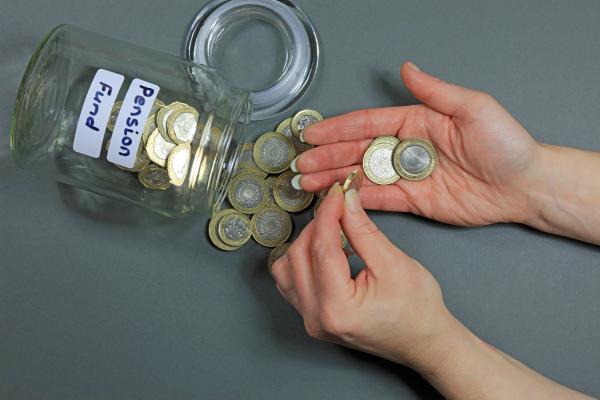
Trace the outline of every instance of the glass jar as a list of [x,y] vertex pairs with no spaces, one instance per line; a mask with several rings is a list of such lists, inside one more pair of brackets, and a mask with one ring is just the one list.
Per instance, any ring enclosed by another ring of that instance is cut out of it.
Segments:
[[[66,25],[61,25],[52,30],[40,43],[31,58],[21,82],[12,118],[10,144],[16,162],[25,169],[50,176],[61,182],[141,206],[168,216],[179,216],[198,211],[209,211],[224,198],[227,184],[234,170],[252,108],[248,92],[231,87],[214,69],[173,56],[127,43]],[[149,137],[143,134],[147,124],[159,108],[157,99],[166,104],[176,102],[185,104],[198,113],[195,132],[186,149],[187,162],[178,166],[178,183],[156,187],[145,187],[136,171],[139,154]],[[118,113],[112,109],[117,101],[124,101]],[[111,131],[111,117],[114,123]]]

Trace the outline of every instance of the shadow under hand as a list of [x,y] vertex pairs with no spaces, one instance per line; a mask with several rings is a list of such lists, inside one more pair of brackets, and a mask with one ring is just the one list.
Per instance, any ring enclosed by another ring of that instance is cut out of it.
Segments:
[[[257,257],[253,259],[253,263],[241,271],[242,277],[250,287],[256,299],[262,306],[265,325],[265,330],[270,330],[270,335],[274,340],[273,344],[278,346],[288,355],[309,364],[328,365],[333,369],[339,368],[341,363],[350,362],[357,364],[356,368],[375,370],[375,374],[383,376],[387,375],[389,380],[398,380],[411,390],[419,399],[444,399],[440,394],[415,372],[408,368],[374,356],[354,350],[324,342],[320,342],[310,338],[305,332],[302,319],[285,300],[281,298],[275,287],[274,282],[267,269],[267,262],[268,252],[265,252],[264,257]],[[351,257],[357,259],[357,263],[362,263],[358,257]]]

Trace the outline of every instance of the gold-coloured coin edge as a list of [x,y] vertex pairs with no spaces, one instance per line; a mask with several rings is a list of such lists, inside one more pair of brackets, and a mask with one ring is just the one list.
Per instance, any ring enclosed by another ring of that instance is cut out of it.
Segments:
[[[402,178],[413,181],[421,180],[427,178],[434,170],[437,164],[437,155],[435,149],[431,143],[423,139],[415,138],[411,138],[403,141],[395,148],[392,159],[395,170]],[[412,174],[404,169],[401,164],[401,157],[404,150],[409,147],[416,145],[423,147],[429,155],[431,162],[427,169],[421,173],[417,174]]]
[[392,158],[389,163],[394,171],[394,175],[389,178],[383,178],[378,176],[374,174],[369,165],[369,161],[375,151],[381,148],[386,148],[390,149],[393,155],[394,147],[393,145],[383,142],[370,145],[365,152],[363,158],[363,170],[368,179],[375,183],[379,185],[383,185],[390,184],[394,183],[400,179],[400,175],[394,170]]
[[292,243],[287,242],[289,243],[284,243],[272,249],[269,255],[267,263],[269,272],[271,273],[273,264],[276,261],[285,255],[292,244]]
[[225,251],[232,251],[237,249],[242,246],[237,247],[235,246],[230,246],[224,243],[218,235],[217,228],[218,223],[223,216],[232,211],[232,209],[224,209],[219,211],[213,215],[209,222],[208,231],[209,237],[212,243],[218,248]]
[[167,133],[172,142],[179,144],[192,142],[195,132],[194,133],[189,141],[183,141],[177,136],[175,131],[174,126],[176,120],[180,115],[185,113],[189,113],[195,116],[196,126],[197,130],[199,114],[197,110],[190,106],[179,106],[168,116],[166,124],[167,124]]
[[[231,180],[227,189],[227,196],[230,203],[236,210],[245,214],[253,214],[259,211],[267,204],[269,195],[268,190],[267,184],[264,178],[256,173],[249,171],[244,171],[235,175]],[[261,202],[255,207],[249,208],[243,207],[235,197],[235,188],[239,182],[239,181],[249,176],[256,180],[260,187],[263,194],[263,198]]]
[[[265,206],[251,217],[251,226],[252,236],[256,242],[260,244],[265,247],[276,247],[283,243],[288,239],[291,234],[292,226],[292,221],[290,215],[284,210],[277,206]],[[275,212],[282,216],[285,221],[285,229],[282,236],[276,240],[266,240],[260,237],[256,228],[256,221],[264,214],[270,211]]]
[[348,176],[342,186],[342,189],[344,193],[352,189],[354,189],[358,192],[359,192],[363,182],[363,175],[362,171],[358,170],[355,170]]
[[[273,174],[280,173],[286,170],[289,166],[296,155],[295,150],[293,144],[290,139],[286,137],[286,136],[276,132],[267,132],[262,135],[258,138],[254,144],[253,151],[254,160],[258,167],[265,172]],[[259,157],[260,153],[260,149],[262,144],[272,138],[278,139],[285,142],[288,148],[287,160],[286,160],[285,164],[279,167],[275,167],[267,164]]]
[[146,175],[148,174],[151,169],[159,169],[164,170],[167,177],[168,177],[167,171],[163,168],[154,164],[150,164],[147,166],[138,173],[138,179],[145,188],[156,190],[165,190],[169,188],[171,184],[167,181],[162,185],[153,185],[146,179]]
[[291,124],[292,133],[298,138],[300,138],[300,129],[298,125],[299,124],[299,120],[302,116],[309,115],[314,117],[318,122],[323,120],[323,117],[318,111],[310,109],[306,109],[300,111],[294,115],[292,119]]
[[394,147],[401,143],[400,141],[397,137],[393,136],[380,136],[378,137],[377,137],[372,141],[370,145],[372,145],[380,143],[387,143],[394,146]]
[[[217,232],[222,242],[229,246],[240,247],[246,243],[251,237],[251,225],[250,220],[248,216],[236,210],[231,210],[231,212],[224,214],[218,222],[217,225]],[[232,218],[236,218],[241,219],[244,223],[247,229],[247,234],[241,239],[236,241],[230,239],[226,237],[224,230],[224,224],[226,220]]]
[[302,191],[306,194],[305,195],[303,202],[296,206],[294,205],[287,204],[284,200],[281,193],[284,186],[291,187],[291,179],[298,174],[291,171],[287,171],[277,176],[273,189],[273,193],[275,200],[276,204],[284,210],[290,212],[299,212],[304,210],[309,207],[312,202],[314,198],[314,193]]
[[[165,167],[168,157],[164,159],[159,157],[154,151],[155,143],[158,135],[161,135],[157,127],[149,136],[145,147],[147,154],[151,161],[157,164],[162,167]],[[174,149],[176,145],[169,141],[166,142],[173,144]],[[163,136],[162,139],[166,141]]]
[[[189,143],[184,143],[176,146],[170,153],[167,159],[167,170],[172,184],[176,186],[180,186],[184,183],[185,179],[188,174],[187,171],[189,167],[190,163],[191,155],[191,147]],[[178,177],[176,174],[174,163],[176,155],[185,150],[188,154],[185,169],[186,171],[182,177]]]

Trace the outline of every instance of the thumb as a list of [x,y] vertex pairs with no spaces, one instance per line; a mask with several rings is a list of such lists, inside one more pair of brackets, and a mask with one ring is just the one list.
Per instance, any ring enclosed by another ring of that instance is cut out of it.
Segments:
[[411,62],[406,62],[401,69],[401,75],[404,82],[407,87],[416,98],[433,109],[447,115],[460,117],[483,101],[488,97],[485,93],[448,83],[438,78],[421,71],[416,65]]
[[366,213],[362,206],[357,192],[354,188],[345,193],[345,206],[341,222],[343,230],[353,249],[373,272],[377,275],[377,270],[388,265],[395,265],[403,258],[409,257],[396,247],[378,228]]

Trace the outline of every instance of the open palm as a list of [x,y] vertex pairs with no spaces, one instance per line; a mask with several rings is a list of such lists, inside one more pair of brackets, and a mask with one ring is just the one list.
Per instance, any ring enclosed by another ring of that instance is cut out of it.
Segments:
[[317,191],[345,178],[351,170],[360,169],[364,152],[374,137],[385,135],[396,136],[401,140],[413,137],[428,139],[435,147],[438,154],[438,165],[431,176],[421,181],[400,180],[391,185],[378,186],[366,180],[360,195],[365,208],[383,210],[409,212],[444,222],[459,225],[480,225],[503,221],[521,221],[527,213],[527,188],[534,179],[539,145],[529,134],[500,104],[487,94],[449,84],[420,71],[413,64],[405,64],[401,71],[405,84],[423,104],[417,105],[363,110],[328,119],[307,129],[304,135],[306,141],[320,146],[306,152],[296,161],[296,168],[303,174],[300,183],[305,190]]

